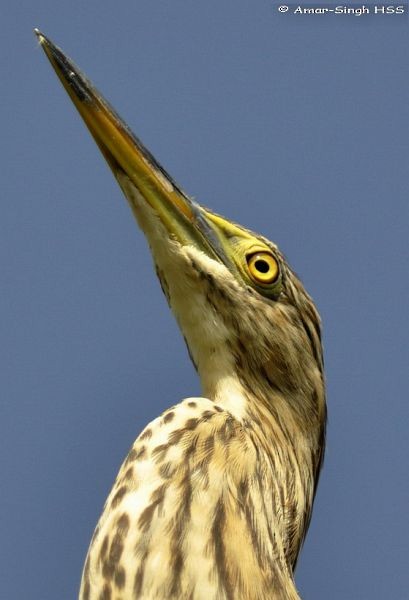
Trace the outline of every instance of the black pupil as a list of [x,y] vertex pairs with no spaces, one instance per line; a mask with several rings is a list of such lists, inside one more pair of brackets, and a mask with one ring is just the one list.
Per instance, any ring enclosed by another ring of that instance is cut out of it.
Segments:
[[255,267],[258,271],[262,273],[266,273],[269,271],[270,267],[268,263],[265,260],[259,259],[255,261]]

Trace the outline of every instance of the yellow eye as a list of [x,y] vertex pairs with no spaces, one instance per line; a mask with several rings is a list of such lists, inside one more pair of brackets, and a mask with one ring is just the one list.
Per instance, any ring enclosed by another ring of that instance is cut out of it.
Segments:
[[273,283],[277,280],[279,273],[279,265],[275,258],[269,252],[258,252],[248,256],[247,261],[249,272],[252,278],[256,283],[263,284],[269,284]]

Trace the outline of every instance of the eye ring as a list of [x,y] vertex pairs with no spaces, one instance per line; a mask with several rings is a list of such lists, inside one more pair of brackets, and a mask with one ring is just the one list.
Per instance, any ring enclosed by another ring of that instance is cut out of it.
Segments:
[[279,274],[279,264],[273,255],[268,252],[260,251],[247,256],[247,260],[248,270],[251,277],[257,284],[268,285],[277,281]]

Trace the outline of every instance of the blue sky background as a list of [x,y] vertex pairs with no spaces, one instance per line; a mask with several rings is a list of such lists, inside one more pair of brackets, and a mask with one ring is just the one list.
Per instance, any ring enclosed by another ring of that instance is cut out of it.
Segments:
[[155,278],[146,244],[115,182],[35,40],[31,29],[39,27],[77,62],[185,190],[207,206],[277,241],[317,302],[324,322],[329,415],[327,456],[310,529],[295,578],[304,600],[405,600],[408,596],[409,483],[408,476],[408,206],[409,42],[407,17],[299,17],[278,14],[275,2],[234,0],[88,2],[25,1],[2,8],[1,167],[0,270],[1,277],[0,532],[1,596],[10,600],[68,600],[75,598],[86,549],[104,501],[122,459],[142,427],[166,407],[187,396],[200,394],[200,387],[181,338]]

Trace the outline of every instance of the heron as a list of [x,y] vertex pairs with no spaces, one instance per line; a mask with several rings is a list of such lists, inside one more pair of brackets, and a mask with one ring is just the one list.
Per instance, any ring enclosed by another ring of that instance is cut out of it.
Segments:
[[197,204],[181,189],[68,56],[36,28],[35,33],[43,50],[114,174],[148,242],[160,284],[185,339],[191,359],[200,379],[204,397],[190,397],[170,407],[143,429],[122,464],[93,535],[83,568],[79,600],[268,600],[299,600],[293,573],[309,524],[325,447],[326,405],[320,318],[313,301],[275,243]]

